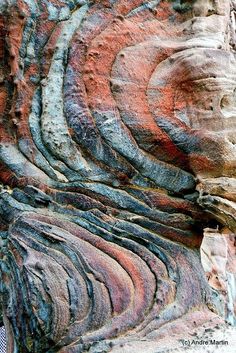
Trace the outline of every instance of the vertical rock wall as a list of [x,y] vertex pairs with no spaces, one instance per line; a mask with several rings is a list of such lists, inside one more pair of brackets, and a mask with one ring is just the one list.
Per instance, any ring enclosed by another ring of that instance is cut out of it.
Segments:
[[[7,331],[8,353],[36,353],[122,352],[125,344],[133,342],[135,350],[143,340],[151,343],[150,352],[154,352],[161,337],[166,337],[171,329],[178,337],[186,331],[221,322],[219,315],[234,322],[235,289],[232,279],[223,289],[223,305],[214,298],[222,296],[221,289],[212,278],[218,273],[230,278],[235,257],[235,151],[236,135],[235,80],[236,76],[235,45],[235,1],[225,0],[168,1],[114,0],[90,1],[68,0],[2,0],[0,7],[0,176],[2,184],[0,198],[0,291],[4,322]],[[218,230],[212,244],[212,233],[204,238],[201,265],[200,251],[203,235],[209,228]],[[220,262],[216,259],[218,250],[224,253]],[[230,235],[222,238],[226,226]],[[230,318],[226,311],[227,304],[231,308]]]

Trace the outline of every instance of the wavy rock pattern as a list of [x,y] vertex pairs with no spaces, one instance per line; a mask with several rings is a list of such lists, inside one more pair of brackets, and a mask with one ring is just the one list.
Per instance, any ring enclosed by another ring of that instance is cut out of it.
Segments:
[[175,327],[175,322],[198,326],[220,322],[216,313],[222,311],[214,300],[200,261],[200,248],[204,228],[219,224],[235,232],[235,91],[236,66],[235,55],[235,2],[228,0],[164,1],[118,0],[114,1],[44,0],[3,0],[0,6],[0,136],[0,176],[2,184],[0,215],[1,238],[0,259],[1,285],[0,289],[9,353],[59,352],[64,353],[121,351],[126,343],[147,340],[157,347],[159,337]]

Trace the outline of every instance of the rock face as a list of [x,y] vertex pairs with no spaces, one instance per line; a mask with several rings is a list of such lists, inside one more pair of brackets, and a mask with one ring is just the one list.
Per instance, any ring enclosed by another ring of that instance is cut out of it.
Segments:
[[235,240],[235,235],[229,229],[225,229],[221,232],[209,229],[205,229],[205,235],[201,247],[201,255],[202,263],[210,285],[213,289],[214,296],[213,300],[222,317],[232,325],[236,325],[236,263]]
[[[156,352],[159,340],[174,331],[178,337],[185,331],[222,322],[218,314],[235,323],[235,281],[222,288],[211,278],[217,273],[229,274],[235,262],[236,162],[236,119],[235,1],[225,0],[168,1],[116,0],[83,1],[75,0],[2,0],[0,6],[0,177],[2,185],[0,209],[1,245],[0,250],[1,298],[4,323],[7,331],[8,353],[34,353],[123,352],[126,344],[131,344],[133,352],[144,339],[151,345],[150,352]],[[213,242],[207,243],[207,229],[202,248],[202,266],[200,256],[200,245],[207,228],[215,229]],[[227,226],[229,240],[222,235]],[[225,310],[231,306],[230,320]],[[223,291],[224,304],[218,303]],[[215,260],[219,252],[223,262]],[[221,248],[222,241],[231,245]]]

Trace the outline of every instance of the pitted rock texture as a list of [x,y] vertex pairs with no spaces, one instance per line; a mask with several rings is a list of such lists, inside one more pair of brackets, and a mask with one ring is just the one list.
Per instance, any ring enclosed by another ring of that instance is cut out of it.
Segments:
[[159,339],[174,330],[179,335],[178,327],[197,329],[205,323],[210,327],[222,322],[218,314],[225,316],[221,306],[217,304],[201,263],[200,248],[205,227],[226,227],[235,234],[235,175],[236,167],[235,80],[236,76],[235,43],[235,1],[225,0],[168,1],[114,0],[91,1],[61,0],[2,0],[0,7],[0,177],[2,185],[0,211],[1,242],[0,246],[1,297],[3,316],[7,332],[8,352],[36,353],[122,352],[127,343],[135,349],[145,339],[155,348]]

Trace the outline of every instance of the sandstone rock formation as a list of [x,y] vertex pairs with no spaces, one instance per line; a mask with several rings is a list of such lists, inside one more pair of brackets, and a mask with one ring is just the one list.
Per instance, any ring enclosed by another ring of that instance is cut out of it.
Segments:
[[[197,330],[204,325],[210,327],[223,322],[219,315],[235,324],[235,287],[218,287],[212,275],[234,273],[235,253],[236,119],[235,0],[152,1],[134,0],[0,0],[0,177],[2,185],[0,197],[0,267],[1,277],[0,290],[3,316],[8,338],[8,353],[34,353],[125,352],[128,343],[134,352],[144,341],[150,352],[156,352],[160,339],[174,333],[179,337],[189,330]],[[207,243],[207,230],[202,247],[202,267],[200,253],[204,229],[212,229],[213,243]],[[226,233],[230,247],[221,250],[221,245]],[[222,253],[224,266],[213,256]],[[231,306],[230,316],[225,312],[228,302]],[[225,305],[219,304],[222,294]]]
[[234,325],[236,324],[236,269],[235,238],[235,234],[224,228],[221,232],[214,230],[206,229],[204,238],[201,247],[202,263],[208,279],[209,284],[213,288],[213,292],[215,296],[214,300],[221,316],[225,318],[225,320]]

